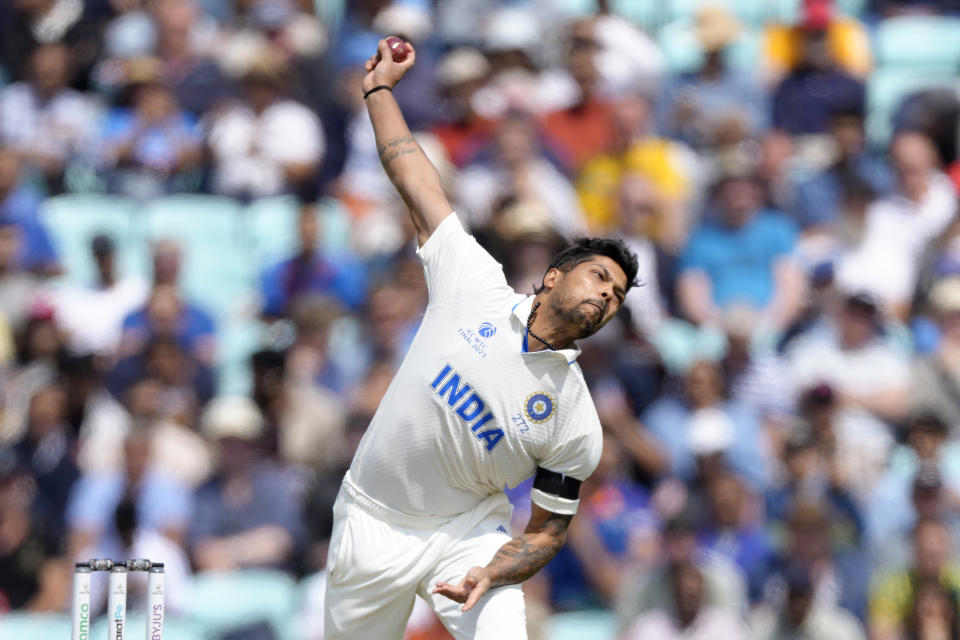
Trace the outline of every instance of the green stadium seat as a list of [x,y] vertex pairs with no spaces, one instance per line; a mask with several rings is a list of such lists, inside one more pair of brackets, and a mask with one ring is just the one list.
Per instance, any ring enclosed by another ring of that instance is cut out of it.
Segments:
[[911,94],[924,89],[939,87],[953,88],[956,83],[956,76],[950,73],[900,69],[878,69],[867,80],[867,128],[868,136],[872,144],[879,146],[886,144],[892,131],[892,119],[903,100]]
[[113,238],[117,246],[121,272],[129,273],[132,268],[138,273],[139,246],[138,222],[135,218],[136,203],[121,196],[84,194],[53,196],[44,201],[40,214],[41,220],[49,232],[58,251],[66,272],[65,280],[72,283],[90,283],[94,277],[95,269],[90,250],[90,240],[96,233],[106,233]]
[[220,394],[247,394],[250,390],[252,381],[249,360],[250,355],[261,346],[262,323],[256,319],[231,317],[220,326],[218,332],[218,348],[217,367],[218,389]]
[[239,571],[207,572],[195,575],[191,590],[189,618],[196,623],[206,637],[217,637],[228,630],[267,620],[277,632],[285,635],[290,627],[289,621],[293,614],[297,592],[297,585],[291,577],[284,573],[276,571],[251,569]]
[[163,238],[174,238],[182,245],[184,255],[180,281],[188,295],[206,307],[219,317],[227,313],[243,294],[251,289],[256,268],[243,241],[240,206],[233,200],[216,196],[178,195],[154,200],[147,205],[147,237],[151,240]]
[[908,15],[889,18],[880,22],[875,31],[874,45],[878,67],[882,69],[906,69],[933,72],[955,73],[960,67],[960,18],[917,15]]
[[261,266],[289,256],[295,249],[297,244],[297,219],[299,211],[299,203],[295,196],[279,196],[259,199],[249,204],[244,213],[249,245],[250,243]]
[[[682,73],[694,71],[702,64],[703,54],[698,42],[692,21],[680,20],[666,25],[658,32],[658,42],[670,68],[673,73]],[[733,67],[741,69],[750,69],[754,67],[760,54],[761,34],[758,30],[745,30],[734,44],[729,47],[725,54],[728,63]]]
[[56,614],[22,613],[0,614],[0,639],[61,640],[70,637],[71,629],[71,622],[69,616]]
[[[663,21],[663,0],[646,0],[642,1],[632,0],[608,0],[611,12],[621,16],[647,31],[652,32],[656,30]],[[565,0],[569,3],[584,4],[575,0]]]
[[605,611],[579,611],[556,614],[552,616],[549,623],[549,629],[546,636],[553,640],[581,640],[589,638],[591,640],[615,640],[619,629],[619,622],[615,614]]

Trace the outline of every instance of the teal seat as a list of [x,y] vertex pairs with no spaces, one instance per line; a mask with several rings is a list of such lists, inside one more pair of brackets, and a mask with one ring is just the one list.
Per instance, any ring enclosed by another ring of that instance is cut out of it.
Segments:
[[155,200],[147,205],[147,235],[149,239],[172,238],[178,241],[183,251],[183,263],[181,269],[181,284],[189,296],[208,308],[217,316],[225,314],[251,286],[255,265],[242,238],[241,211],[239,205],[232,199],[215,196],[178,195]]
[[66,272],[65,280],[74,283],[89,283],[93,280],[95,269],[90,248],[90,240],[98,233],[105,233],[112,237],[118,247],[119,267],[122,273],[134,268],[139,251],[140,240],[135,219],[135,202],[122,197],[110,195],[77,194],[52,197],[45,200],[41,208],[40,217],[57,249]]
[[260,265],[265,265],[289,256],[297,247],[297,221],[300,207],[296,197],[290,196],[279,196],[256,200],[249,205],[243,213],[247,229],[248,241],[254,252]]
[[71,621],[68,615],[31,613],[14,613],[0,615],[0,639],[63,640],[70,637],[71,629]]
[[867,87],[867,131],[871,143],[878,146],[886,145],[892,131],[892,121],[897,109],[910,94],[926,89],[939,87],[952,88],[956,82],[956,78],[953,74],[938,72],[922,72],[918,70],[894,69],[879,69],[868,78]]
[[[642,1],[632,0],[610,0],[609,4],[611,12],[621,16],[647,31],[651,32],[657,29],[664,19],[664,0],[646,0]],[[572,0],[566,0],[568,4]],[[576,4],[583,4],[581,1]]]
[[[658,33],[658,42],[672,73],[686,73],[694,71],[702,65],[704,54],[698,42],[693,22],[681,20],[665,25]],[[756,30],[744,30],[736,42],[725,51],[726,60],[732,67],[746,70],[754,67],[760,54],[761,34]]]
[[219,392],[223,394],[247,394],[251,387],[251,371],[249,361],[251,354],[262,345],[263,324],[259,321],[251,318],[235,318],[228,318],[218,329],[218,348],[217,367]]
[[874,43],[878,67],[882,69],[907,69],[934,72],[955,73],[960,66],[960,18],[917,15],[907,15],[885,19],[876,27]]
[[207,637],[215,637],[227,631],[261,621],[268,621],[278,633],[286,634],[296,605],[297,587],[293,579],[285,573],[274,571],[250,570],[199,573],[194,577],[191,592],[189,618],[194,621]]
[[615,640],[619,629],[619,622],[615,614],[605,611],[578,611],[552,615],[549,624],[549,630],[546,636],[553,640]]

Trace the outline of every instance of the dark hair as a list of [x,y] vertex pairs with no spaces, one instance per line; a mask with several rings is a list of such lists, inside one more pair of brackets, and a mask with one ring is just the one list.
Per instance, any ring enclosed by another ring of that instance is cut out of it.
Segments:
[[[640,284],[636,279],[639,268],[637,256],[618,238],[591,238],[581,237],[576,239],[555,255],[546,271],[556,268],[562,272],[567,273],[580,264],[587,261],[595,256],[606,256],[618,264],[623,270],[627,278],[626,291]],[[542,283],[534,288],[534,294],[538,294],[545,288]]]

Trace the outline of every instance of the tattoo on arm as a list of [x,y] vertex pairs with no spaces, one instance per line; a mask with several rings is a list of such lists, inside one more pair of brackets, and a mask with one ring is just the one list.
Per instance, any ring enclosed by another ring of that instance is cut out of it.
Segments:
[[419,145],[411,135],[393,137],[377,147],[377,152],[382,164],[386,167],[391,161],[400,156],[416,153],[419,149]]
[[496,571],[497,578],[491,586],[495,587],[523,582],[534,575],[552,559],[564,544],[567,529],[572,515],[551,514],[539,531],[525,533],[502,546],[488,565],[489,569]]

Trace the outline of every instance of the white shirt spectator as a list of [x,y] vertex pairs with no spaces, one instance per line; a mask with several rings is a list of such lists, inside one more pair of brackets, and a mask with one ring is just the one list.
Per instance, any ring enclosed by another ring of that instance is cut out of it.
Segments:
[[251,108],[240,104],[229,107],[214,119],[210,127],[209,144],[214,156],[214,188],[217,192],[230,195],[246,194],[255,197],[276,195],[285,191],[287,184],[284,168],[286,164],[317,163],[322,159],[325,149],[325,141],[318,118],[308,108],[292,100],[282,100],[270,106],[258,115]]
[[58,322],[67,335],[71,349],[79,353],[115,354],[119,346],[123,321],[128,314],[141,307],[145,303],[149,289],[147,283],[139,278],[129,277],[118,281],[110,288],[68,288],[54,292],[54,301]]
[[746,636],[745,629],[735,616],[728,611],[720,608],[711,608],[701,611],[690,625],[681,629],[675,621],[663,611],[655,610],[641,616],[634,622],[623,636],[624,640],[713,640],[721,638],[728,640],[744,640]]
[[864,289],[872,292],[888,304],[909,301],[915,288],[920,259],[929,242],[944,231],[957,212],[957,199],[953,185],[945,175],[937,174],[930,180],[929,187],[922,201],[918,204],[898,194],[876,201],[868,210],[865,234],[859,247],[840,260],[837,273],[838,280],[848,289]]
[[28,83],[20,82],[12,85],[0,93],[0,142],[19,151],[48,157],[65,162],[75,155],[84,152],[93,132],[95,120],[95,111],[89,99],[74,90],[65,89],[46,102],[41,102],[35,91]]

